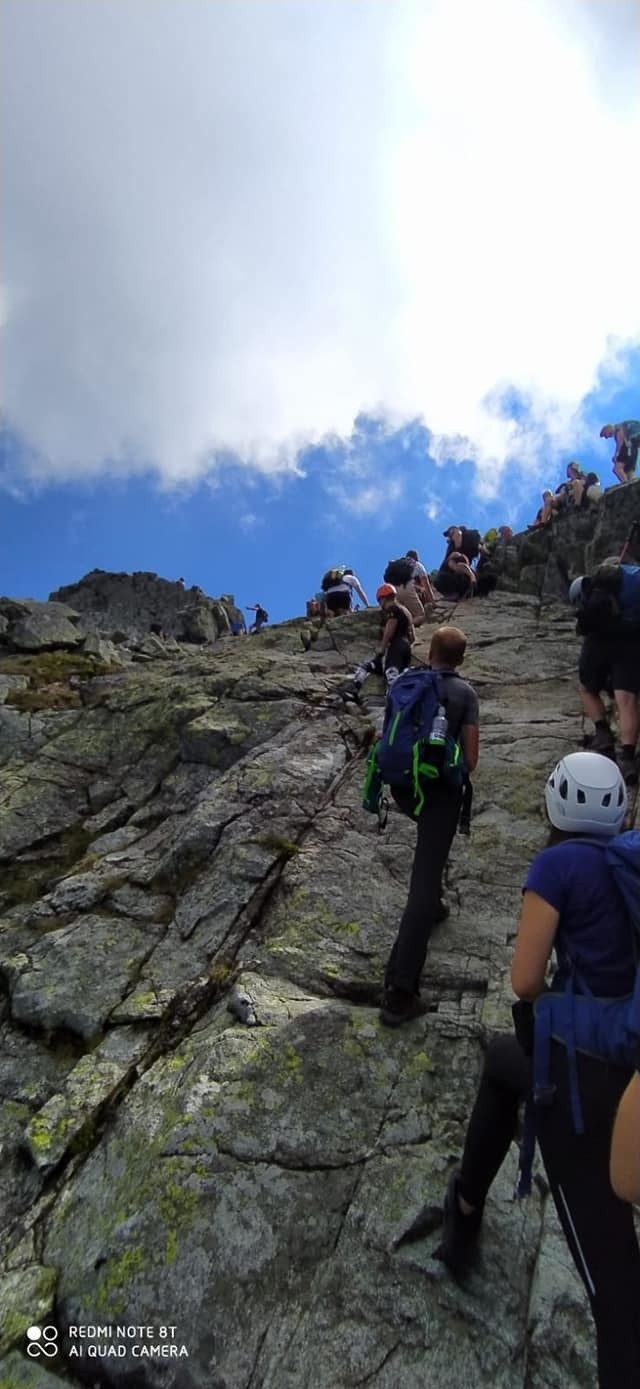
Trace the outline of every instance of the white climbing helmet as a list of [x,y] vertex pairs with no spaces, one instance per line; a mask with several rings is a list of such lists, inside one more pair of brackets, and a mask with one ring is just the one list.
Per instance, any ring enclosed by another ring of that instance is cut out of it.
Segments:
[[627,796],[625,784],[620,770],[612,760],[596,752],[581,751],[572,753],[561,759],[548,779],[545,789],[546,810],[551,824],[556,828],[568,832],[601,835],[614,835],[620,831],[627,809]]
[[579,602],[582,596],[582,592],[584,580],[584,576],[581,576],[574,579],[570,585],[568,597],[572,604]]

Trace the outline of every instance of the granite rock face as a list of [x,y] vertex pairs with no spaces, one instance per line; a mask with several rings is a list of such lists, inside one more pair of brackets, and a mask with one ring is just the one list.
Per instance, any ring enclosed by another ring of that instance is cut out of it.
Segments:
[[61,588],[50,595],[50,601],[71,603],[83,617],[84,623],[108,639],[119,633],[141,637],[148,633],[154,623],[168,636],[193,643],[211,642],[230,632],[230,621],[242,617],[231,594],[218,599],[208,598],[197,585],[186,590],[182,578],[175,581],[166,580],[151,572],[114,573],[95,569],[78,582]]
[[[509,962],[523,875],[545,836],[541,791],[548,769],[580,739],[574,626],[570,610],[518,594],[500,593],[454,611],[471,640],[466,670],[481,696],[482,738],[471,839],[456,839],[448,876],[451,919],[434,934],[423,981],[429,1012],[397,1033],[380,1028],[375,1001],[408,884],[415,828],[393,808],[384,834],[360,807],[364,761],[380,690],[373,680],[369,711],[343,705],[336,688],[373,647],[379,621],[371,610],[333,622],[306,653],[296,621],[209,649],[182,648],[81,682],[78,707],[30,712],[2,706],[20,725],[7,735],[0,785],[0,1208],[0,1384],[8,1387],[88,1384],[149,1389],[330,1389],[489,1386],[493,1389],[575,1389],[594,1382],[593,1336],[585,1301],[541,1179],[528,1203],[513,1203],[514,1151],[490,1194],[478,1266],[462,1289],[432,1257],[438,1229],[418,1244],[394,1247],[426,1201],[437,1209],[462,1140],[488,1038],[510,1025]],[[108,1355],[122,1327],[172,1327],[176,1355]],[[33,1323],[58,1329],[61,1349],[53,1362],[27,1359],[25,1332]],[[68,1326],[102,1327],[98,1356],[73,1356]],[[432,623],[420,631],[416,655],[425,658]]]

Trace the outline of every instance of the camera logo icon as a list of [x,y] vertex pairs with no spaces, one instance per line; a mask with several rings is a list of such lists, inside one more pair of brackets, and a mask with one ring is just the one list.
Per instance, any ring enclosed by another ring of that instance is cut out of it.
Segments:
[[27,1341],[27,1354],[32,1358],[38,1358],[42,1355],[48,1358],[54,1357],[58,1351],[58,1331],[55,1326],[49,1325],[41,1327],[35,1325],[28,1328],[26,1333]]

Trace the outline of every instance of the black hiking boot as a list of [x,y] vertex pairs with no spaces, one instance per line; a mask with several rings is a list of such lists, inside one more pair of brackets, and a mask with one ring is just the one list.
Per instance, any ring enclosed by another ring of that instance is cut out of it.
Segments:
[[638,780],[638,761],[635,754],[631,754],[622,748],[617,755],[616,761],[619,769],[627,786],[631,786],[637,784]]
[[434,1252],[434,1257],[443,1262],[455,1276],[462,1274],[468,1265],[475,1249],[482,1220],[482,1208],[475,1209],[470,1215],[464,1215],[459,1206],[458,1196],[460,1168],[455,1168],[450,1177],[444,1201],[443,1222],[443,1237],[441,1243]]
[[596,728],[595,732],[589,739],[588,746],[590,751],[598,752],[605,756],[614,757],[615,753],[614,738],[610,728]]
[[395,988],[385,988],[379,1015],[380,1022],[389,1027],[398,1027],[426,1013],[427,1007],[418,994],[411,994]]
[[359,705],[362,703],[360,687],[353,683],[341,688],[338,692],[341,698],[347,703],[352,702]]

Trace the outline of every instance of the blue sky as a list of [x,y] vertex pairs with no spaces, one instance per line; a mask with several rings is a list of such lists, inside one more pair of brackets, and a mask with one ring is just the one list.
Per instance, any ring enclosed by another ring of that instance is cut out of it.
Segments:
[[316,0],[127,0],[80,6],[73,0],[5,0],[0,10],[2,182],[0,520],[0,592],[39,597],[92,569],[147,569],[265,605],[275,620],[301,610],[328,564],[352,563],[371,597],[387,559],[412,544],[435,566],[447,523],[524,525],[535,514],[542,486],[556,486],[573,456],[609,480],[611,446],[597,438],[603,421],[640,416],[640,280],[637,274],[637,223],[623,199],[640,142],[640,12],[634,0],[541,0],[533,7],[507,0],[369,0],[366,5]]
[[[315,592],[325,568],[341,562],[354,566],[372,602],[387,559],[416,547],[428,567],[437,565],[446,546],[441,532],[455,520],[484,529],[505,522],[520,530],[533,519],[543,485],[554,487],[563,479],[566,460],[577,455],[584,467],[597,470],[605,487],[610,484],[612,443],[598,438],[601,423],[640,415],[640,389],[614,389],[611,382],[585,401],[585,413],[594,426],[584,447],[558,456],[534,478],[513,459],[499,495],[490,500],[475,495],[475,465],[471,462],[436,462],[429,454],[429,432],[418,423],[388,433],[377,419],[362,417],[349,440],[305,450],[299,458],[299,475],[271,478],[227,462],[210,481],[164,492],[153,477],[58,484],[15,496],[0,493],[3,542],[0,564],[0,590],[3,594],[41,598],[95,567],[110,570],[148,570],[203,587],[211,596],[232,591],[241,605],[262,601],[274,621],[303,613],[305,600]],[[506,392],[502,407],[522,419],[527,412],[517,394]],[[622,372],[628,381],[638,381],[640,350],[628,356]],[[20,448],[5,437],[5,450],[13,456],[12,477],[18,477]]]

